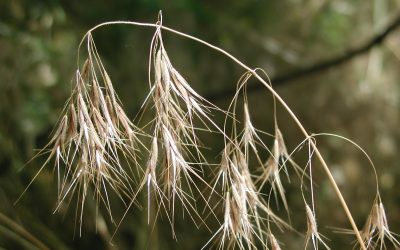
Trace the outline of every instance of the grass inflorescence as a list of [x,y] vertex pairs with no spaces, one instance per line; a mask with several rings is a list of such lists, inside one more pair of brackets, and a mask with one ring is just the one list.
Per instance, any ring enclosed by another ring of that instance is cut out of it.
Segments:
[[[360,249],[386,249],[386,241],[399,249],[400,243],[390,230],[379,192],[363,229],[359,230],[335,181],[324,159],[316,146],[316,135],[309,135],[290,108],[274,90],[265,72],[259,69],[252,69],[225,51],[199,39],[163,26],[161,16],[156,24],[132,22],[113,22],[101,24],[88,31],[81,43],[87,50],[87,57],[83,65],[75,72],[71,94],[64,108],[50,141],[38,155],[47,153],[47,159],[34,178],[52,161],[57,177],[58,200],[55,212],[66,206],[76,197],[76,216],[81,228],[85,203],[90,196],[98,205],[103,204],[114,224],[110,198],[111,192],[125,203],[127,208],[117,227],[117,229],[134,204],[147,208],[149,225],[152,217],[151,211],[164,214],[172,229],[172,236],[176,239],[175,225],[177,206],[196,223],[197,227],[204,226],[212,232],[203,248],[232,249],[282,249],[284,245],[276,237],[280,231],[296,231],[290,224],[290,205],[287,199],[282,175],[291,180],[289,165],[301,180],[301,192],[304,202],[307,229],[304,235],[304,248],[329,248],[323,235],[318,232],[315,203],[312,158],[319,160],[347,216]],[[151,120],[141,128],[126,115],[114,89],[112,81],[102,62],[91,33],[103,25],[124,24],[154,27],[155,32],[150,44],[149,63],[149,92],[143,103],[141,112],[151,113]],[[162,40],[162,30],[166,30],[201,43],[222,53],[245,69],[245,73],[238,80],[236,92],[227,110],[223,110],[208,101],[194,90],[186,79],[173,65]],[[253,122],[247,95],[247,82],[252,76],[265,86],[268,93],[272,94],[274,129],[271,134],[256,127]],[[279,126],[277,108],[278,103],[283,106],[305,137],[304,141],[291,152],[285,144],[284,135]],[[199,131],[224,139],[219,162],[212,165],[204,154],[205,148],[201,142]],[[293,152],[308,145],[308,161],[302,166],[293,160]],[[280,217],[270,206],[271,197],[275,199],[277,204],[282,203],[288,217],[288,221]],[[220,225],[216,228],[209,228],[205,214],[211,215]],[[309,193],[312,199],[306,199],[303,187],[304,178],[310,181]],[[225,117],[224,125],[219,125],[214,118],[217,114]],[[354,145],[370,158],[358,145],[345,138],[333,135]],[[146,197],[146,204],[142,205],[138,195],[143,192]],[[199,208],[200,199],[205,207]],[[206,173],[212,172],[214,176],[209,177]],[[272,144],[264,139],[267,135]],[[263,193],[268,187],[271,192]]]

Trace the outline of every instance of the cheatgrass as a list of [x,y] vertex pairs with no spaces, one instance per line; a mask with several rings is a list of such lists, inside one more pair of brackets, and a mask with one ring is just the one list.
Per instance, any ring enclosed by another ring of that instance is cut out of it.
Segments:
[[[336,135],[326,134],[309,134],[284,100],[274,91],[267,75],[263,70],[250,68],[229,53],[200,39],[163,26],[161,14],[156,24],[118,21],[100,24],[87,32],[79,46],[86,49],[84,64],[75,71],[72,91],[49,142],[38,155],[47,154],[47,159],[34,178],[48,165],[52,165],[56,172],[58,196],[56,211],[72,202],[77,202],[76,216],[81,228],[84,220],[83,212],[87,199],[95,199],[97,206],[105,206],[111,221],[116,225],[115,234],[127,213],[133,212],[132,206],[147,208],[148,224],[160,214],[170,223],[172,238],[179,238],[174,229],[177,215],[189,217],[197,227],[206,227],[210,232],[210,239],[204,243],[204,249],[286,249],[276,235],[289,231],[295,231],[290,222],[290,216],[301,216],[307,223],[306,231],[301,233],[304,238],[304,248],[329,248],[329,240],[318,231],[314,190],[312,160],[318,159],[353,229],[341,231],[355,236],[355,247],[362,249],[385,249],[389,243],[396,248],[400,247],[397,235],[390,231],[384,208],[378,189],[371,211],[363,228],[359,230],[327,164],[316,146],[317,136],[333,136],[351,143],[365,154],[375,171],[372,161],[362,148],[350,140]],[[103,26],[119,24],[150,27],[156,29],[150,42],[148,75],[149,81],[149,93],[143,102],[141,112],[146,112],[152,118],[140,127],[140,119],[132,120],[126,115],[97,49],[92,34],[97,29]],[[243,68],[244,73],[237,82],[237,89],[227,110],[223,110],[205,99],[190,86],[189,76],[184,76],[175,68],[162,39],[162,32],[169,32],[200,43],[223,54]],[[254,78],[264,85],[266,93],[272,95],[274,107],[272,115],[274,122],[274,131],[269,133],[255,126],[252,120],[252,110],[248,102],[247,83],[250,78]],[[284,134],[279,125],[276,105],[281,105],[304,136],[304,140],[292,151],[285,145]],[[305,210],[292,212],[287,200],[283,178],[299,178],[301,182],[299,195],[303,197]],[[199,136],[199,132],[222,139],[224,146],[217,163],[211,163]],[[110,194],[117,195],[126,205],[126,212],[119,221],[115,222]],[[300,148],[308,148],[308,162],[302,166],[295,161],[292,154]],[[272,198],[286,210],[287,217],[280,217],[274,208],[270,206]],[[225,122],[221,125],[215,120],[216,114],[225,116]],[[217,227],[207,226],[207,218],[212,218],[218,223]],[[146,196],[146,203],[141,205],[140,192]],[[272,145],[266,141],[265,136],[272,140]]]

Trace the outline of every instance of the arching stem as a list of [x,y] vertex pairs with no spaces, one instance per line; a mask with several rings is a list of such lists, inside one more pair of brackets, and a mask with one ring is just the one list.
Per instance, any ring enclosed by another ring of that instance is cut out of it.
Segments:
[[[82,39],[78,49],[78,61],[79,59],[79,50],[85,39],[90,33],[100,27],[119,24],[126,25],[142,26],[149,27],[160,28],[164,30],[178,35],[195,41],[200,43],[223,54],[232,60],[243,68],[247,71],[251,72],[254,77],[256,78],[270,91],[289,114],[305,137],[307,138],[310,136],[295,114],[293,112],[286,103],[280,96],[256,71],[245,64],[231,54],[224,50],[203,40],[198,38],[159,24],[147,23],[128,21],[112,21],[99,24],[88,31]],[[334,191],[338,198],[355,234],[360,245],[362,250],[366,250],[366,248],[356,224],[345,200],[329,168],[323,157],[314,142],[310,140],[311,145],[315,152],[315,154],[320,162],[324,171],[325,172]]]

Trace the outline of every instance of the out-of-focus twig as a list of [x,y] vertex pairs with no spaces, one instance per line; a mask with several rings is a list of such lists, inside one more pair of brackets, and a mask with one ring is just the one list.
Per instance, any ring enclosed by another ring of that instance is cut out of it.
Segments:
[[[270,79],[274,87],[290,83],[299,78],[323,71],[330,68],[338,66],[351,60],[356,57],[365,53],[369,51],[373,48],[379,45],[393,32],[400,26],[400,13],[398,13],[396,17],[387,25],[387,27],[367,41],[359,46],[345,50],[337,56],[329,59],[318,62],[310,66],[298,69],[286,74],[279,75]],[[235,86],[216,92],[207,94],[206,99],[213,101],[233,96],[235,94],[236,90]],[[261,84],[250,84],[247,88],[248,93],[254,92],[265,87]]]

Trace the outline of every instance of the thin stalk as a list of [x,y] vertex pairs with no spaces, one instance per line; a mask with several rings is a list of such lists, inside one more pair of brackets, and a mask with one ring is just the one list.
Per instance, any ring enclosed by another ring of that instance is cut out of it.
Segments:
[[[19,244],[24,249],[37,250],[41,250],[35,246],[32,242],[30,242],[26,239],[20,235],[14,232],[8,228],[2,225],[0,225],[0,235],[8,237],[8,240],[12,240]],[[0,247],[0,250],[6,249]]]
[[21,226],[12,220],[2,213],[0,211],[0,224],[4,224],[13,229],[14,231],[34,245],[39,249],[44,250],[48,250],[51,248],[49,248],[42,242],[34,236]]
[[[280,96],[256,71],[245,64],[231,54],[224,50],[203,40],[193,36],[189,35],[168,27],[158,24],[138,22],[128,21],[112,21],[102,23],[90,29],[85,35],[82,39],[78,49],[78,66],[79,64],[79,51],[82,44],[85,39],[91,32],[100,27],[119,24],[128,25],[142,26],[149,27],[160,28],[164,30],[178,35],[192,40],[200,43],[223,54],[232,60],[246,70],[253,74],[253,76],[259,80],[275,97],[289,114],[305,137],[307,138],[310,136],[302,124],[297,117],[282,98]],[[331,185],[334,190],[351,225],[359,243],[361,247],[361,249],[366,250],[366,248],[356,224],[345,200],[328,166],[320,152],[313,141],[311,141],[311,145],[327,176]]]

